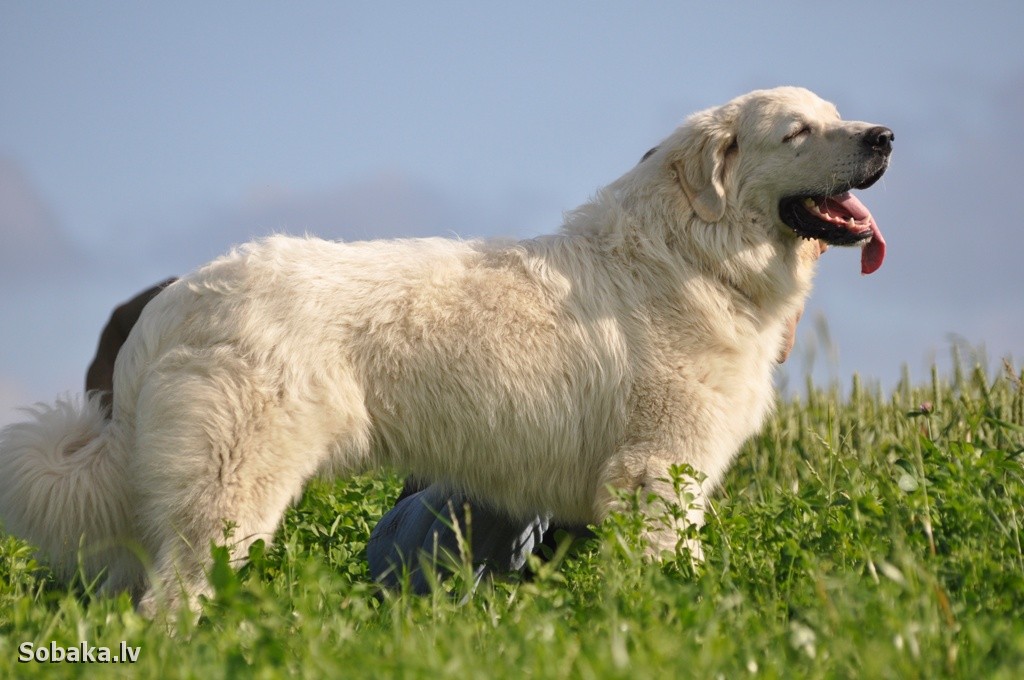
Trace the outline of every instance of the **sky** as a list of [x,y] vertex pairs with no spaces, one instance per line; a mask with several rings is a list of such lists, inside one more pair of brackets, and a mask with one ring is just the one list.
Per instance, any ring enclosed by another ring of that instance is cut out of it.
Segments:
[[207,2],[145,3],[5,0],[0,6],[0,426],[20,418],[14,408],[79,390],[101,328],[115,304],[167,276],[186,272],[239,243],[277,231],[349,240],[424,235],[529,237],[558,230],[563,215],[622,174],[689,114],[757,88],[799,84],[836,103],[844,117],[887,125],[895,131],[894,157],[885,179],[861,194],[888,240],[888,256],[880,272],[862,278],[857,251],[834,249],[825,254],[783,383],[807,372],[846,385],[854,372],[888,389],[907,366],[913,379],[925,381],[933,361],[945,367],[953,345],[984,351],[993,367],[1005,356],[1024,356],[1024,253],[1015,199],[1024,184],[1024,47],[1024,4],[1016,2],[636,2]]

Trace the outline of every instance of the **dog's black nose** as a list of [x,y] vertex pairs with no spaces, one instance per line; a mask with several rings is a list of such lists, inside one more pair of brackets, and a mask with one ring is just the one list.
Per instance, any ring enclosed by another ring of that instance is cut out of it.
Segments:
[[867,130],[864,134],[864,143],[872,149],[880,152],[889,153],[892,149],[892,144],[895,138],[892,130],[883,126],[876,126]]

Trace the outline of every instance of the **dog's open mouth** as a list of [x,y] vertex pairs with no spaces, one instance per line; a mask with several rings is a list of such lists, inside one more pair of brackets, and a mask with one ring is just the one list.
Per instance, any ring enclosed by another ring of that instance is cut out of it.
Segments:
[[848,191],[839,194],[827,196],[797,196],[784,199],[780,202],[779,211],[781,220],[801,237],[819,239],[831,245],[863,245],[861,262],[863,275],[873,273],[881,266],[885,253],[885,241],[871,214],[861,201]]

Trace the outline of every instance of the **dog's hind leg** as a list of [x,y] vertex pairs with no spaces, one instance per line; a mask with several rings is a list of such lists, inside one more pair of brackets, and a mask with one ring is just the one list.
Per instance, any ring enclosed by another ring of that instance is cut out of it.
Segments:
[[339,422],[323,404],[289,396],[282,382],[267,379],[236,355],[217,356],[215,361],[190,361],[182,371],[173,366],[157,375],[139,397],[139,488],[143,490],[140,522],[144,542],[154,557],[152,580],[139,605],[142,612],[151,616],[163,607],[172,610],[184,602],[195,611],[199,596],[210,593],[207,578],[211,544],[228,545],[234,563],[244,562],[251,544],[258,539],[270,540],[290,502],[299,496],[306,481],[322,467],[338,436],[331,428]]
[[[249,547],[258,539],[270,541],[280,522],[291,496],[283,485],[278,486],[286,493],[259,495],[253,495],[247,507],[228,510],[234,518],[218,517],[220,513],[199,511],[187,517],[181,515],[170,519],[159,540],[160,546],[156,552],[151,584],[139,602],[139,611],[150,618],[160,610],[173,614],[185,604],[194,614],[200,611],[200,596],[209,596],[211,592],[208,575],[212,545],[223,545],[230,549],[232,566],[240,566],[247,558]],[[214,494],[220,492],[222,500],[226,495],[223,489],[209,489]],[[300,482],[293,487],[297,492],[302,486]]]

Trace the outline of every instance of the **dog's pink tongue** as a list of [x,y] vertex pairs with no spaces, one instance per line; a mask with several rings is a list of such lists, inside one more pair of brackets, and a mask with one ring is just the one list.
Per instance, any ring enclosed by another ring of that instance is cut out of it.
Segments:
[[865,245],[862,250],[862,274],[867,275],[877,271],[881,266],[884,259],[886,247],[885,241],[875,221],[866,207],[856,196],[849,192],[841,196],[832,198],[859,223],[867,220],[871,230],[872,238]]
[[875,221],[871,218],[870,225],[873,235],[871,240],[862,248],[862,274],[865,275],[873,273],[881,267],[885,255],[886,245],[883,237]]

